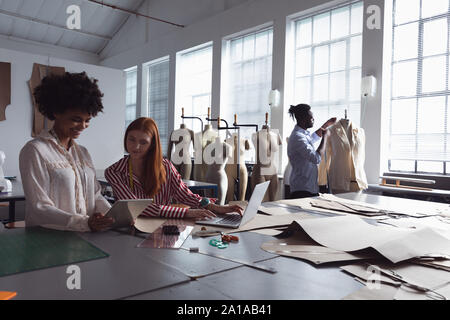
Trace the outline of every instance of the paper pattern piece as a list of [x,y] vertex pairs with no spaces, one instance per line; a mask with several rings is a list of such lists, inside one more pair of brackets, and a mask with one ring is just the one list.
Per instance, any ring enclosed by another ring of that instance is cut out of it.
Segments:
[[4,62],[0,62],[0,121],[6,120],[6,107],[11,104],[11,64]]
[[261,245],[261,249],[274,254],[306,260],[318,265],[326,263],[357,260],[370,258],[369,255],[353,253],[354,254],[327,248],[319,245],[310,239],[302,238],[297,234],[296,236],[286,239],[280,239],[273,241],[264,243]]
[[403,263],[398,265],[388,265],[383,263],[372,266],[372,269],[376,269],[380,271],[377,275],[368,271],[369,264],[359,264],[340,267],[345,271],[355,276],[367,284],[371,283],[372,290],[377,290],[381,289],[383,285],[389,285],[395,287],[395,294],[385,298],[400,300],[437,300],[450,298],[450,274],[446,271],[410,264]]
[[386,226],[374,226],[357,217],[349,215],[350,216],[326,217],[327,218],[297,220],[295,221],[313,240],[326,247],[341,251],[351,252],[368,248],[372,248],[394,263],[417,257],[432,255],[450,256],[450,241],[431,229],[427,228],[416,230],[402,229]]
[[34,63],[31,77],[28,83],[30,90],[33,107],[33,119],[32,137],[36,137],[40,134],[42,130],[47,129],[51,129],[53,125],[53,121],[46,119],[39,111],[38,107],[34,98],[34,91],[37,86],[41,83],[42,79],[48,75],[52,74],[59,75],[64,75],[65,71],[65,67],[56,67],[43,65]]

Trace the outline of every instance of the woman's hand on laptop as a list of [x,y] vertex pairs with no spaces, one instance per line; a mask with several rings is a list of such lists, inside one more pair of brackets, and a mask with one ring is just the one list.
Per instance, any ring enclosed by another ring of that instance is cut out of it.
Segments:
[[191,218],[196,220],[200,220],[205,219],[217,217],[216,216],[212,211],[205,209],[188,209],[185,215],[185,218]]
[[206,207],[206,208],[215,213],[221,215],[231,213],[237,213],[242,216],[244,211],[243,208],[238,205],[228,205],[224,206],[211,203]]
[[112,226],[113,222],[114,224],[114,219],[110,217],[105,217],[103,214],[99,213],[94,213],[88,220],[88,225],[92,232],[102,231],[105,230]]

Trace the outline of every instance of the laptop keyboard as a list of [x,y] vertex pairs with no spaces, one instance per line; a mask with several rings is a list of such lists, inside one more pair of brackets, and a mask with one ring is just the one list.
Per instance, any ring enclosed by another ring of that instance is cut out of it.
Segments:
[[232,214],[228,215],[222,219],[218,221],[218,223],[223,224],[234,224],[241,221],[242,217],[238,214]]

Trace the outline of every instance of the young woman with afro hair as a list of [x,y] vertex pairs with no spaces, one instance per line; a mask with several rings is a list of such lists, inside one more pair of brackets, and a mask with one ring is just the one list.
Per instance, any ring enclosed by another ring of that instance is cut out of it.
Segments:
[[26,200],[26,213],[25,220],[28,227],[37,225],[54,229],[76,231],[100,231],[112,226],[113,220],[102,215],[111,207],[101,194],[101,188],[95,177],[95,170],[90,156],[87,149],[75,142],[82,132],[89,126],[90,120],[103,110],[102,99],[103,95],[99,89],[95,79],[91,79],[84,73],[66,73],[60,76],[51,75],[44,78],[41,83],[34,91],[34,96],[40,112],[49,119],[54,121],[53,128],[47,131],[43,131],[38,137],[28,142],[21,150],[19,159],[20,169]]

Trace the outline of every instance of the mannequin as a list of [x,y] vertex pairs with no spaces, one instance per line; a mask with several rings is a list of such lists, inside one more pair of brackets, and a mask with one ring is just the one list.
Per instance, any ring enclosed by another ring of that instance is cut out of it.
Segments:
[[0,151],[0,192],[11,192],[12,190],[12,182],[5,178],[3,170],[3,164],[5,163],[5,159],[6,157],[4,152],[2,151]]
[[239,193],[237,201],[245,201],[245,196],[247,188],[248,180],[248,173],[247,169],[245,165],[245,151],[250,149],[250,142],[246,139],[241,138],[238,144],[238,137],[237,133],[233,133],[231,137],[224,141],[233,147],[229,157],[228,162],[225,168],[228,180],[227,202],[234,200],[234,196],[235,182],[237,178],[237,164],[238,158],[237,153],[239,149]]
[[207,183],[208,182],[213,183],[218,185],[218,199],[216,203],[224,206],[228,187],[228,180],[227,175],[225,171],[225,167],[228,160],[228,155],[232,153],[232,146],[225,142],[221,142],[218,136],[215,141],[207,146],[205,149],[205,155],[209,155],[211,155],[212,161],[206,156],[205,161],[207,168],[205,179]]
[[354,127],[352,123],[349,119],[341,119],[329,129],[331,134],[326,147],[326,161],[324,158],[319,166],[319,184],[327,184],[327,170],[329,178],[329,185],[332,193],[356,192],[368,188],[366,175],[364,170],[365,152],[365,133],[363,129]]
[[203,153],[206,147],[211,143],[213,143],[218,136],[218,132],[212,128],[211,124],[206,124],[203,132],[199,132],[195,134],[194,146],[195,146],[194,152],[195,156],[194,171],[194,181],[205,181],[205,177],[207,169],[207,165],[206,165],[203,157]]
[[253,134],[252,137],[253,142],[256,147],[256,163],[253,170],[252,177],[252,189],[258,184],[266,181],[270,181],[269,189],[265,196],[263,201],[275,201],[278,189],[278,179],[275,155],[278,150],[280,145],[282,145],[282,140],[280,135],[272,130],[270,128],[266,123],[261,130]]
[[[169,142],[168,151],[167,155],[169,160],[171,160],[177,170],[181,174],[182,179],[189,180],[191,176],[192,166],[191,156],[190,151],[190,146],[194,141],[194,132],[191,130],[186,128],[186,124],[182,123],[179,129],[172,131]],[[172,156],[172,152],[175,144],[175,149]]]
[[6,108],[11,102],[11,63],[0,62],[0,121],[6,120]]

